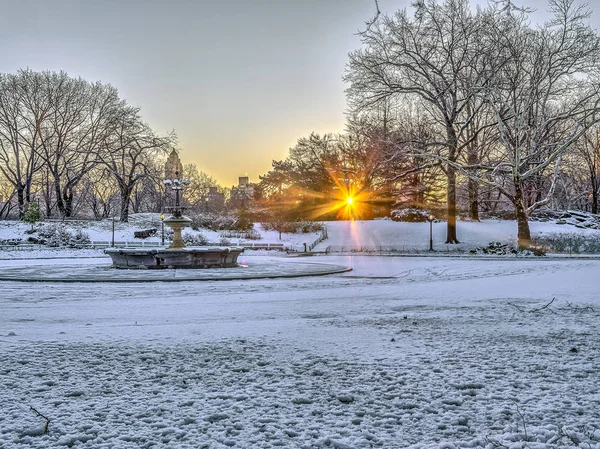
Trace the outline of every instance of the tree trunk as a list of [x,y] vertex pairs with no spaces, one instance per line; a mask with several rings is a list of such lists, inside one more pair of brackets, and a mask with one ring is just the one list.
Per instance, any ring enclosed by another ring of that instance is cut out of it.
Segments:
[[415,173],[414,176],[414,182],[416,191],[415,194],[416,199],[416,203],[419,207],[423,206],[425,202],[425,198],[424,196],[425,192],[422,185],[421,181],[421,177],[419,173]]
[[46,214],[45,214],[47,218],[51,217],[52,213],[52,209],[50,201],[48,198],[45,198],[45,202]]
[[518,229],[518,244],[520,248],[529,248],[531,245],[531,237],[528,219],[528,215],[524,203],[522,188],[521,184],[519,182],[515,182],[515,190],[514,203]]
[[[478,200],[479,194],[479,184],[473,179],[469,178],[468,183],[469,211],[469,218],[475,221],[479,221],[479,204]],[[467,161],[469,165],[475,165],[479,163],[478,144],[477,140],[474,137],[474,122],[470,122],[467,128],[467,133],[468,137],[471,141],[468,146]],[[473,115],[471,103],[468,103],[467,108],[469,116]]]
[[469,202],[469,215],[470,219],[476,221],[480,221],[479,216],[479,205],[478,201],[479,191],[479,187],[477,182],[469,178],[468,184]]
[[54,183],[54,188],[56,196],[56,205],[59,211],[60,215],[64,218],[66,215],[65,206],[63,201],[60,183],[57,179]]
[[128,222],[129,214],[129,206],[132,188],[125,188],[121,189],[121,193],[120,195],[121,199],[120,216],[120,222]]
[[18,210],[19,212],[19,219],[22,219],[24,215],[25,209],[25,205],[24,188],[22,187],[17,187]]
[[460,243],[457,238],[456,227],[456,174],[455,169],[449,166],[447,169],[447,235],[446,244],[455,244]]
[[598,194],[599,187],[598,184],[598,178],[594,170],[591,175],[590,180],[591,187],[592,191],[591,198],[591,212],[595,214],[599,213],[598,212],[598,199],[599,201]]
[[74,196],[73,192],[71,188],[65,188],[65,191],[63,196],[64,204],[64,216],[67,217],[72,217],[73,215],[73,200]]

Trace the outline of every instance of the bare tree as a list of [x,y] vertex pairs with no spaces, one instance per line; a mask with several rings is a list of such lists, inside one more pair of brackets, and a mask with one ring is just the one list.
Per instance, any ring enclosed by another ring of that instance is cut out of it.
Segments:
[[217,187],[217,183],[215,179],[206,173],[199,170],[195,164],[186,164],[183,168],[183,178],[188,179],[190,183],[183,193],[183,199],[191,206],[199,210],[204,210],[204,201],[207,197],[210,187]]
[[73,213],[73,202],[75,190],[88,172],[99,163],[100,146],[112,129],[112,124],[124,103],[118,96],[117,90],[111,86],[98,83],[92,84],[80,78],[70,78],[65,72],[57,73],[44,72],[35,75],[42,79],[52,107],[43,126],[40,154],[53,179],[57,207],[63,217],[70,217]]
[[0,74],[0,172],[15,189],[18,205],[19,217],[23,216],[26,202],[30,201],[31,186],[36,173],[42,166],[38,151],[41,144],[41,128],[51,106],[43,91],[43,86],[31,71],[20,71],[16,74]]
[[391,97],[400,96],[418,101],[424,113],[429,115],[434,125],[440,129],[436,142],[430,143],[424,155],[441,156],[450,163],[444,165],[447,182],[447,243],[458,243],[456,231],[456,163],[463,147],[469,143],[466,133],[466,126],[480,110],[480,105],[474,105],[474,97],[466,87],[474,81],[476,60],[481,57],[479,38],[481,22],[475,20],[467,0],[444,0],[441,4],[434,0],[416,2],[414,18],[410,18],[406,10],[398,12],[393,17],[383,16],[369,23],[367,29],[361,33],[363,48],[350,54],[350,59],[345,79],[350,85],[348,92],[351,107],[356,111]]
[[137,108],[125,107],[121,111],[112,128],[111,132],[104,139],[101,154],[101,163],[109,171],[116,181],[119,189],[121,203],[120,210],[120,221],[124,222],[128,221],[131,196],[135,186],[142,178],[152,172],[152,159],[161,154],[166,155],[176,141],[176,137],[173,132],[166,136],[156,136],[149,126],[142,121]]
[[571,161],[571,165],[579,168],[582,174],[581,178],[585,180],[584,185],[580,186],[580,193],[589,199],[592,214],[598,213],[598,207],[600,191],[600,126],[595,126],[587,131],[574,147],[574,160]]
[[0,177],[0,219],[8,217],[13,207],[13,203],[12,201],[16,193],[13,185],[6,180]]
[[100,166],[89,172],[83,181],[80,193],[84,201],[93,214],[95,219],[99,220],[113,216],[115,206],[118,205],[119,194],[119,190],[114,179],[109,171],[104,166]]
[[[531,237],[527,218],[531,212],[548,203],[556,185],[561,158],[600,118],[600,87],[597,76],[597,65],[600,60],[600,42],[597,34],[585,22],[590,13],[584,8],[575,6],[573,0],[550,0],[550,7],[555,19],[535,30],[526,23],[526,13],[515,14],[509,10],[505,15],[492,8],[487,13],[488,40],[501,50],[501,57],[488,60],[490,82],[473,88],[492,111],[496,121],[499,139],[494,161],[481,166],[469,166],[469,174],[499,190],[515,207],[520,245],[529,246]],[[551,182],[544,197],[538,197],[528,202],[525,193],[527,186],[538,179],[544,178],[551,172]],[[511,181],[508,186],[498,181],[507,176]]]

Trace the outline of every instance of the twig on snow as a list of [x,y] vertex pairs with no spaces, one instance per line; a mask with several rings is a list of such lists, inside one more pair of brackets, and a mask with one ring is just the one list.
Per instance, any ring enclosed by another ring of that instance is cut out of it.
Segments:
[[517,412],[521,419],[523,424],[524,431],[525,441],[528,441],[528,437],[527,433],[526,422],[524,416],[521,412],[518,406],[518,403],[513,399],[511,399],[512,401],[515,405]]
[[554,296],[551,301],[542,307],[535,309],[530,310],[529,312],[532,313],[541,311],[545,309],[547,309],[554,313],[556,313],[550,308],[549,307],[556,299]]
[[578,307],[580,306],[575,306],[571,303],[569,301],[565,301],[567,305],[566,309],[572,310],[577,312],[581,312],[590,311],[595,314],[595,310],[590,306],[586,306]]
[[543,306],[538,308],[533,309],[529,309],[529,310],[523,307],[513,303],[509,302],[508,305],[515,307],[518,311],[525,313],[534,313],[539,312],[546,309],[552,312],[552,313],[556,313],[550,306],[553,304],[556,299],[554,296],[550,302]]
[[30,406],[30,410],[31,410],[38,416],[42,418],[46,421],[45,424],[43,433],[46,434],[50,433],[49,432],[49,425],[51,421],[52,420],[41,413],[36,409],[32,406]]
[[496,440],[493,439],[488,436],[486,436],[485,439],[485,441],[493,446],[494,448],[499,449],[508,449],[508,446],[505,445]]
[[510,302],[507,304],[514,307],[519,311],[522,312],[526,312],[526,310],[522,307]]

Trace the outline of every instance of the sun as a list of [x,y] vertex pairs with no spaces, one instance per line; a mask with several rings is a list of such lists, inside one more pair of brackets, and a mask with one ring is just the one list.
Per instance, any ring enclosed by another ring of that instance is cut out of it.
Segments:
[[348,205],[352,205],[354,201],[353,197],[349,196],[348,198],[347,196],[346,202]]

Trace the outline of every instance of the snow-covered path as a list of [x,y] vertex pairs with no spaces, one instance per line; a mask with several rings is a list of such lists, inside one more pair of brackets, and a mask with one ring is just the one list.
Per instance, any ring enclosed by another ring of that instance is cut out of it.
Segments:
[[[319,262],[353,266],[354,272],[327,277],[229,282],[125,284],[0,284],[0,447],[234,447],[247,448],[292,447],[391,448],[412,446],[437,447],[444,443],[462,447],[524,447],[568,446],[600,448],[600,353],[599,349],[600,299],[596,289],[600,260],[477,260],[333,256],[312,258]],[[49,435],[40,435],[44,421],[29,410],[30,405],[52,419]],[[549,307],[536,311],[554,299]]]

